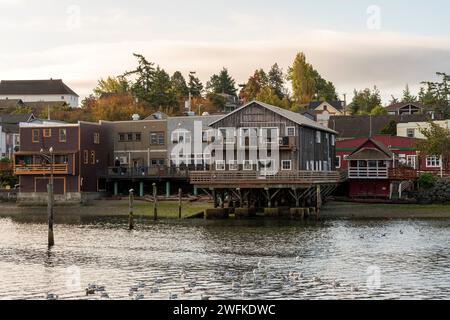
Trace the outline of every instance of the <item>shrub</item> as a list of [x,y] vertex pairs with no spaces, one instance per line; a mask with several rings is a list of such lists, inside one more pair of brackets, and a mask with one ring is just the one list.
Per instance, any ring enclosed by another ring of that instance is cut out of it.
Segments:
[[10,163],[10,159],[9,159],[5,157],[6,158],[0,158],[0,163]]
[[434,187],[438,180],[438,178],[434,175],[431,173],[425,173],[420,175],[418,180],[420,188],[421,187],[427,189]]

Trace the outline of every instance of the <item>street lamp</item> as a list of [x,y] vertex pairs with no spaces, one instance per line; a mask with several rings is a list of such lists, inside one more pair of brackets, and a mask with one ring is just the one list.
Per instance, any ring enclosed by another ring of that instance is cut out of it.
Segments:
[[48,186],[47,184],[48,200],[47,212],[48,214],[48,246],[50,247],[54,246],[54,234],[53,230],[54,218],[54,150],[51,146],[47,154],[42,148],[40,151],[43,158],[47,160],[50,164],[50,178]]

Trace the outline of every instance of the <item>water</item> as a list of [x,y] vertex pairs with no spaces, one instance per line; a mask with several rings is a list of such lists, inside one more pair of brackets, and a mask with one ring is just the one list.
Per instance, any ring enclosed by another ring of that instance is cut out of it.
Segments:
[[[144,299],[169,299],[169,295],[177,295],[179,299],[201,299],[202,295],[216,299],[450,299],[450,220],[372,221],[329,221],[318,224],[312,223],[264,221],[192,221],[155,223],[138,219],[137,231],[126,231],[127,219],[105,217],[86,220],[76,217],[59,221],[55,228],[56,246],[49,251],[46,246],[47,229],[41,218],[0,218],[0,299],[45,299],[48,293],[57,294],[60,299],[102,299],[100,292],[86,297],[85,288],[90,284],[102,285],[111,299],[132,299],[141,293]],[[132,286],[138,286],[137,292],[129,292]]]

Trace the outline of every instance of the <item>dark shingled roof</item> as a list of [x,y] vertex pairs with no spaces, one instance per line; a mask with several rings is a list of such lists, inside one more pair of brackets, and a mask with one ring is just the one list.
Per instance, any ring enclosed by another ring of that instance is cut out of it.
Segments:
[[340,140],[341,139],[368,137],[378,134],[393,120],[398,123],[419,122],[425,122],[430,120],[430,115],[415,114],[413,115],[399,115],[367,116],[331,116],[329,122],[329,128],[338,132]]
[[325,102],[326,102],[332,106],[336,109],[342,111],[344,110],[344,102],[342,101],[312,101],[311,103],[310,101],[309,108],[311,109],[315,109]]
[[0,109],[6,109],[19,107],[23,106],[23,101],[19,99],[0,99]]
[[52,79],[48,80],[2,80],[0,83],[0,95],[25,95],[62,94],[66,94],[78,96],[75,92],[66,85],[65,85],[61,79]]
[[18,124],[22,122],[28,122],[35,119],[35,118],[33,114],[19,114],[15,115],[0,115],[0,123],[3,124]]

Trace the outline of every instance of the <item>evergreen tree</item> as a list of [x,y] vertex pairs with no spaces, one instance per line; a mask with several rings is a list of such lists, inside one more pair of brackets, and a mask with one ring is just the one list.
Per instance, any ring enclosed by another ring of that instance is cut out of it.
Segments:
[[368,88],[360,91],[354,90],[354,96],[352,101],[350,105],[350,108],[353,114],[369,114],[373,109],[382,104],[380,92],[376,86],[372,90]]
[[203,90],[204,88],[202,82],[192,73],[190,73],[189,78],[188,89],[192,96],[198,98],[202,97]]
[[410,93],[409,85],[406,85],[406,87],[404,91],[403,90],[403,95],[402,102],[405,103],[410,103],[417,102],[417,97],[412,95],[411,91]]
[[265,73],[263,69],[260,69],[255,71],[254,75],[250,77],[248,81],[244,86],[241,91],[240,96],[244,101],[249,102],[256,99],[262,88],[266,87],[268,85],[269,81],[267,74]]
[[223,94],[227,94],[235,96],[237,91],[235,81],[229,74],[228,70],[224,67],[217,76],[215,73],[207,84],[206,88],[210,93]]
[[277,63],[275,63],[271,68],[268,74],[268,84],[270,87],[280,99],[283,99],[285,95],[284,81],[285,77],[283,73],[283,70],[279,67]]
[[172,75],[171,80],[171,82],[172,88],[179,101],[185,100],[188,97],[189,93],[189,89],[184,77],[183,76],[181,72],[177,71]]

